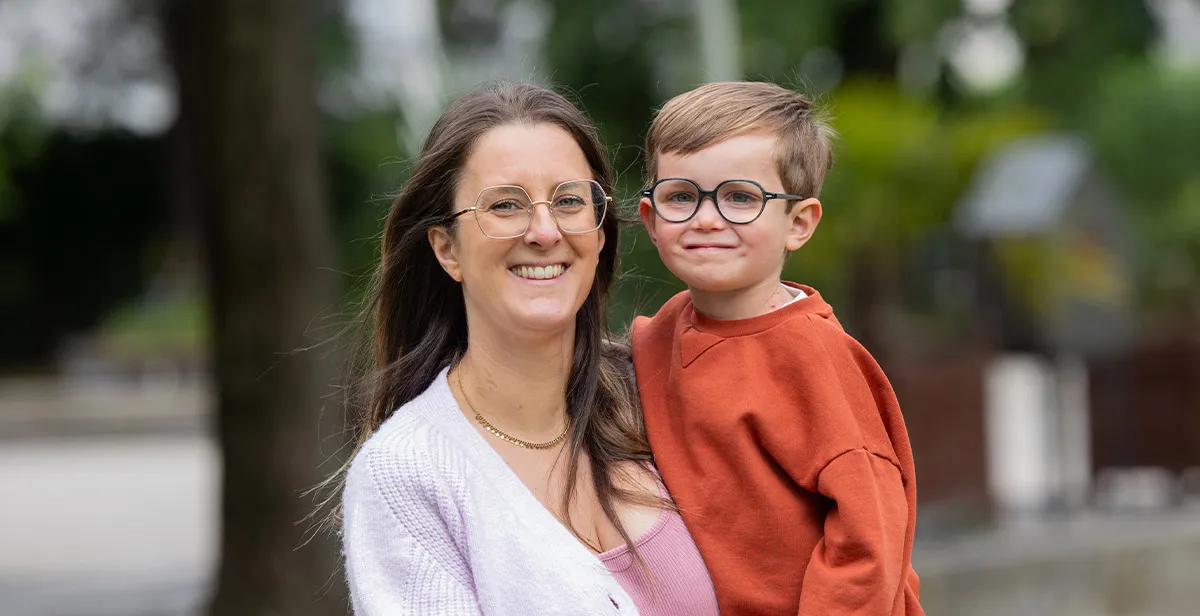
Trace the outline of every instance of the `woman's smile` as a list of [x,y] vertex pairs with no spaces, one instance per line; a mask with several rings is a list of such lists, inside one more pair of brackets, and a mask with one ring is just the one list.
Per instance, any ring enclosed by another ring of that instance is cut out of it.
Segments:
[[552,264],[520,264],[510,267],[509,271],[519,278],[527,281],[540,282],[552,282],[562,276],[569,267],[567,263],[554,263]]

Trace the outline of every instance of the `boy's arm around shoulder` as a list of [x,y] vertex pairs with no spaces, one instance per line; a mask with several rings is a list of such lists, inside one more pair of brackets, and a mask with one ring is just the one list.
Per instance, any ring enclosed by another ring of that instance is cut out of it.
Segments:
[[347,578],[355,616],[379,616],[397,614],[455,615],[481,613],[471,582],[469,567],[457,546],[456,539],[461,523],[449,492],[452,482],[436,467],[440,459],[410,435],[388,435],[394,438],[372,439],[356,456],[348,471],[343,496],[343,521],[342,536]]
[[916,605],[916,577],[910,565],[915,496],[911,451],[896,398],[880,368],[863,348],[835,324],[816,317],[809,317],[795,329],[790,353],[785,355],[793,399],[784,405],[790,415],[777,417],[779,428],[770,432],[783,438],[768,438],[771,454],[799,484],[831,500],[821,537],[809,560],[800,595],[799,616],[855,614],[888,615],[921,613]]

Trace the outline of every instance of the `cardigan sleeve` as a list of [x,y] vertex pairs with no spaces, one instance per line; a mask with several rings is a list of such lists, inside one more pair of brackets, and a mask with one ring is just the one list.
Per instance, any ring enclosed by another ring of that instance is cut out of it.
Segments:
[[389,450],[363,449],[348,470],[344,494],[342,535],[346,574],[355,616],[444,615],[468,615],[481,613],[468,566],[455,545],[452,521],[447,519],[445,500],[436,486],[414,466],[412,458]]

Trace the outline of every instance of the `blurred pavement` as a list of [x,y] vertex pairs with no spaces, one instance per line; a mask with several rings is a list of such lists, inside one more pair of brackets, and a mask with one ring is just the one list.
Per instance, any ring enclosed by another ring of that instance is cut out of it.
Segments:
[[0,381],[0,598],[3,616],[181,616],[195,614],[202,607],[214,557],[219,460],[217,450],[204,429],[209,398],[202,384],[171,379],[133,380],[87,378],[70,381],[28,379]]
[[[207,396],[200,387],[77,386],[38,399],[29,384],[0,383],[0,611],[5,616],[192,616],[202,611],[207,595],[217,536],[219,454],[203,427]],[[1200,604],[1200,586],[1192,579],[1200,568],[1200,510],[1179,509],[1123,515],[1090,514],[1017,520],[986,532],[919,543],[913,560],[922,578],[922,600],[930,614],[1062,616],[1183,616]]]
[[0,601],[5,616],[170,616],[191,614],[202,601],[214,555],[218,461],[216,449],[203,434],[116,437],[110,436],[32,439],[0,442],[0,493],[5,497],[0,509]]

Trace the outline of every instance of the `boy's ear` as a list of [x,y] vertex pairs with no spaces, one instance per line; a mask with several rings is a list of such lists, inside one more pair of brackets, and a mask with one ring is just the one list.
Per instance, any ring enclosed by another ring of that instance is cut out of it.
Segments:
[[657,244],[655,224],[656,222],[656,214],[648,197],[642,197],[639,203],[639,215],[650,238],[653,244]]
[[822,206],[820,201],[814,197],[795,203],[789,213],[790,226],[785,246],[787,251],[794,252],[804,245],[812,236],[820,221],[822,214]]
[[462,282],[462,273],[456,253],[456,247],[446,228],[440,225],[429,229],[427,238],[436,258],[442,267],[451,278],[457,282]]

